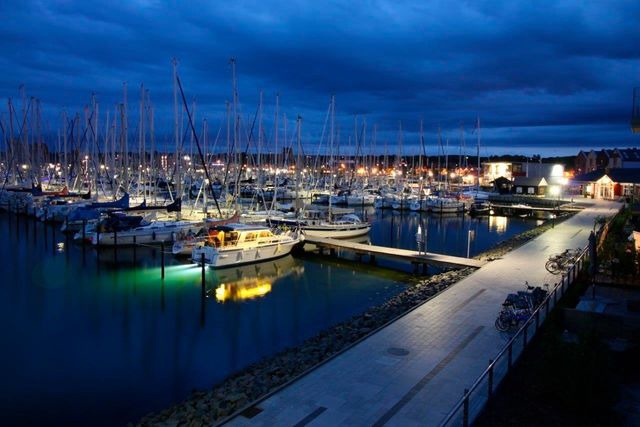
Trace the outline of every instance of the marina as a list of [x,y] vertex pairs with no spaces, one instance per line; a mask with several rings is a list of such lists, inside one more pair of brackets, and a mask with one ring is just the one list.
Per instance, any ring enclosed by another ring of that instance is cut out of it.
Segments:
[[245,2],[30,2],[6,0],[0,5],[3,17],[0,92],[0,379],[0,426],[138,427],[219,426],[376,426],[499,427],[515,425],[640,425],[640,375],[636,375],[640,346],[640,96],[637,16],[637,4],[628,1],[546,4],[453,1]]
[[[11,285],[2,286],[2,301],[15,309],[2,309],[4,323],[28,325],[29,334],[13,332],[6,336],[11,348],[2,354],[2,367],[14,366],[19,360],[24,369],[3,371],[6,392],[13,396],[0,410],[18,409],[15,420],[55,413],[61,422],[101,425],[122,424],[187,398],[192,388],[206,388],[255,361],[297,344],[319,331],[381,303],[407,288],[415,279],[407,262],[379,259],[380,268],[348,259],[319,257],[312,251],[256,264],[206,271],[204,298],[201,287],[201,269],[184,258],[174,258],[165,247],[165,279],[161,279],[161,245],[132,245],[95,248],[61,232],[59,224],[44,223],[23,215],[0,213],[0,231],[5,237],[0,253],[7,263],[4,273]],[[478,229],[478,238],[471,247],[474,255],[509,237],[537,226],[535,221],[514,218],[491,218],[438,217],[430,218],[415,214],[402,215],[372,210],[366,213],[372,221],[371,241],[388,246],[415,248],[415,236],[402,235],[403,228],[414,229],[422,218],[432,236],[429,246],[442,253],[458,253],[468,242],[454,243],[454,235],[467,236],[466,228]],[[36,379],[43,394],[38,403],[21,400]],[[86,398],[74,397],[74,405],[67,406],[65,396],[84,389]],[[93,385],[108,384],[110,393],[102,398]],[[391,221],[401,232],[392,236],[386,231]],[[48,353],[46,363],[36,355]],[[108,408],[99,402],[109,398]],[[177,350],[167,353],[167,346]]]

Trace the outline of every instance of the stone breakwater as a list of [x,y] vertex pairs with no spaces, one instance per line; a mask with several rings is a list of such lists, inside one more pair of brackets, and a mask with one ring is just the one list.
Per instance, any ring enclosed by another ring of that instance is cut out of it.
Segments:
[[[210,425],[220,421],[246,407],[251,403],[291,381],[353,345],[368,335],[428,300],[473,272],[471,268],[447,271],[419,281],[384,303],[373,307],[361,314],[323,331],[294,348],[287,349],[271,357],[251,365],[240,372],[231,376],[207,391],[194,391],[190,398],[165,410],[145,416],[138,423],[143,426],[157,425],[168,426],[187,425],[191,426]],[[499,257],[543,233],[553,226],[549,222],[538,227],[515,236],[476,256],[476,258],[491,260]],[[563,219],[557,218],[556,223]]]

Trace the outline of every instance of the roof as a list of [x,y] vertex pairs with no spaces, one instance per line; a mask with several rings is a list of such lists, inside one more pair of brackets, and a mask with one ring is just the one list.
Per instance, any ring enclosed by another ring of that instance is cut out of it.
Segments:
[[594,170],[590,172],[582,174],[575,176],[572,180],[575,182],[594,182],[598,180],[604,176],[606,172],[602,169],[598,169],[600,170]]
[[502,176],[493,180],[492,182],[497,184],[506,183],[511,184],[511,180],[510,180],[507,178]]
[[253,225],[238,223],[232,223],[230,224],[222,225],[211,227],[213,229],[226,232],[237,231],[259,231],[268,230],[269,228],[265,226],[257,225]]
[[634,147],[635,148],[617,149],[620,154],[621,158],[625,161],[640,162],[640,150]]
[[547,181],[542,177],[530,177],[516,176],[514,182],[514,186],[547,186]]
[[640,184],[640,168],[615,168],[607,171],[602,169],[589,172],[589,173],[578,175],[573,178],[573,182],[593,182],[597,181],[606,175],[614,182],[619,183],[627,183]]
[[612,181],[618,183],[629,183],[640,184],[640,168],[618,168],[614,169],[611,169],[607,174]]

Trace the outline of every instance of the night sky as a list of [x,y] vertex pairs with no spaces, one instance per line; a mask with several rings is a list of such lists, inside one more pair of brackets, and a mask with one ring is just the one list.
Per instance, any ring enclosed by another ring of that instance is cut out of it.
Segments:
[[272,144],[275,95],[280,94],[281,113],[287,114],[290,137],[298,113],[303,117],[303,137],[309,152],[318,145],[331,95],[335,93],[341,146],[346,151],[357,113],[359,131],[366,116],[368,147],[376,124],[376,150],[381,152],[386,141],[389,153],[398,153],[399,123],[403,124],[403,152],[417,151],[419,120],[423,119],[428,153],[436,153],[438,126],[453,155],[459,153],[460,127],[464,125],[469,154],[475,151],[474,121],[480,115],[483,153],[564,154],[587,148],[637,146],[640,138],[631,134],[629,126],[633,86],[640,86],[640,1],[431,1],[362,1],[308,2],[288,1],[225,2],[83,1],[49,2],[1,0],[0,47],[0,94],[20,105],[20,87],[23,83],[27,95],[41,99],[46,130],[54,135],[60,125],[60,111],[81,112],[94,92],[100,105],[102,121],[122,98],[122,82],[128,83],[132,133],[136,127],[140,83],[144,83],[154,104],[157,134],[169,135],[173,127],[171,57],[179,60],[179,71],[189,102],[195,102],[198,127],[205,116],[212,136],[224,125],[225,102],[232,99],[230,57],[236,57],[242,120],[248,124],[256,110],[260,90],[264,93],[265,139]]

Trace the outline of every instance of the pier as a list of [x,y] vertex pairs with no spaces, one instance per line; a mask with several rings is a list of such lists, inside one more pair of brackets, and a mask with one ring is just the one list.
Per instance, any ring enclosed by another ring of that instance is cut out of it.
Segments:
[[556,207],[541,206],[515,205],[496,203],[490,203],[490,209],[502,209],[506,210],[510,209],[525,212],[530,212],[539,211],[543,212],[564,213],[572,213],[579,212],[584,208],[573,206],[560,205]]
[[[227,425],[238,426],[294,425],[372,425],[433,426],[445,423],[449,425],[471,424],[486,402],[488,387],[482,387],[465,406],[465,420],[461,409],[453,421],[448,416],[488,366],[503,350],[509,338],[494,328],[495,318],[507,294],[523,289],[525,280],[534,285],[557,282],[561,277],[548,275],[544,265],[549,256],[568,248],[584,247],[597,217],[614,215],[621,207],[620,203],[597,201],[557,226],[499,259],[487,264],[434,298],[419,306],[342,353],[255,404],[252,417],[238,415],[228,421]],[[501,362],[500,369],[491,376],[493,386],[497,387],[508,362],[515,362],[522,352],[527,340],[525,332],[524,344],[521,339]]]
[[427,252],[419,252],[410,250],[359,243],[345,240],[330,238],[307,237],[304,242],[316,245],[322,253],[326,248],[331,253],[338,251],[347,251],[355,253],[358,256],[366,255],[370,257],[370,260],[374,260],[377,256],[410,262],[416,266],[421,265],[432,265],[440,267],[453,268],[463,268],[467,267],[478,268],[482,267],[486,262],[477,259],[460,257]]

